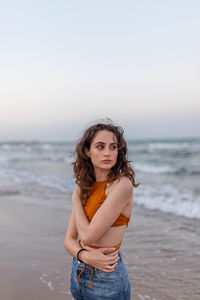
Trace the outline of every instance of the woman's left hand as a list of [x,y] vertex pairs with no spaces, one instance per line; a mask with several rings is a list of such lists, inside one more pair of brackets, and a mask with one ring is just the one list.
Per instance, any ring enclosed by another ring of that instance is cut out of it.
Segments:
[[119,259],[118,251],[108,254],[106,254],[106,252],[108,253],[114,250],[111,248],[106,247],[108,248],[100,248],[87,251],[82,251],[80,255],[82,257],[80,257],[83,262],[93,266],[94,267],[105,272],[113,272],[115,267],[116,267],[118,259]]

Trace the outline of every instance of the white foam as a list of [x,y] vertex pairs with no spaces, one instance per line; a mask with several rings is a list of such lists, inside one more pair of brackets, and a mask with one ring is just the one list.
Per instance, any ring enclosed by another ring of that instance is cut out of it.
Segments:
[[49,151],[53,149],[51,145],[49,144],[42,144],[41,147],[43,150],[48,151]]
[[64,176],[59,176],[55,174],[40,175],[28,172],[29,171],[10,169],[5,167],[3,168],[4,167],[0,168],[0,178],[5,179],[9,179],[13,180],[18,184],[36,184],[42,186],[49,187],[57,190],[63,193],[66,193],[70,188],[70,192],[71,192],[71,188],[73,185],[72,181],[68,182],[69,180],[68,181],[69,178],[63,175]]
[[169,184],[164,185],[166,186],[159,187],[161,186],[155,187],[149,185],[143,186],[138,190],[135,198],[135,202],[140,205],[142,205],[147,208],[153,210],[157,209],[163,212],[171,213],[176,215],[183,216],[190,218],[196,218],[200,219],[200,197],[194,194],[189,190],[185,188],[178,189],[178,188]]
[[187,149],[190,145],[191,147],[191,144],[187,142],[170,143],[165,142],[161,143],[159,142],[149,143],[149,148],[150,150],[159,149],[164,150],[162,149],[168,150],[166,149],[180,150]]
[[136,171],[140,171],[146,173],[156,174],[169,173],[174,173],[175,171],[175,169],[168,165],[156,165],[158,166],[148,163],[138,163],[136,164],[135,165],[135,169]]
[[[49,289],[53,290],[54,288],[51,281],[47,281],[47,280],[43,278],[45,277],[46,279],[48,276],[46,273],[44,277],[42,277],[44,276],[40,276],[40,281],[48,286]],[[45,273],[41,274],[43,275]]]

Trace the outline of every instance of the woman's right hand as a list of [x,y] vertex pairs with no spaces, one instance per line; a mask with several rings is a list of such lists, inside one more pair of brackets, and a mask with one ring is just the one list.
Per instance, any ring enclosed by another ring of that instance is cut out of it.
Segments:
[[113,248],[97,248],[99,249],[95,249],[87,251],[82,251],[79,256],[82,261],[84,261],[84,263],[88,264],[96,268],[105,272],[112,272],[117,264],[117,262],[119,258],[118,251],[112,252],[114,253],[106,254],[107,253],[113,251]]

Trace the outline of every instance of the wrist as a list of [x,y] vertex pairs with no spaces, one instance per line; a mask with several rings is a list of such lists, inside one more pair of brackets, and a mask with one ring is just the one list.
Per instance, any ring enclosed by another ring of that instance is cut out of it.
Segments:
[[82,248],[77,252],[77,258],[79,262],[85,263],[86,262],[85,258],[86,260],[87,254],[86,256],[87,250],[88,249]]
[[80,259],[85,263],[87,263],[87,256],[88,252],[87,254],[88,251],[82,251],[79,256]]

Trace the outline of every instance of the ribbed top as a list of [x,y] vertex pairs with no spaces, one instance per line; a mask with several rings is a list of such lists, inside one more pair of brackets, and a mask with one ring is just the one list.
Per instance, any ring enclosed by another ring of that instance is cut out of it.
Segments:
[[[93,185],[90,196],[87,201],[85,206],[84,207],[85,212],[89,221],[91,221],[92,218],[98,209],[102,204],[105,201],[106,197],[105,191],[106,185],[109,182],[106,180],[103,181],[95,182]],[[127,225],[128,227],[128,223],[130,219],[131,218],[124,215],[125,214],[120,214],[116,221],[112,224],[112,227],[120,226],[123,225]]]

